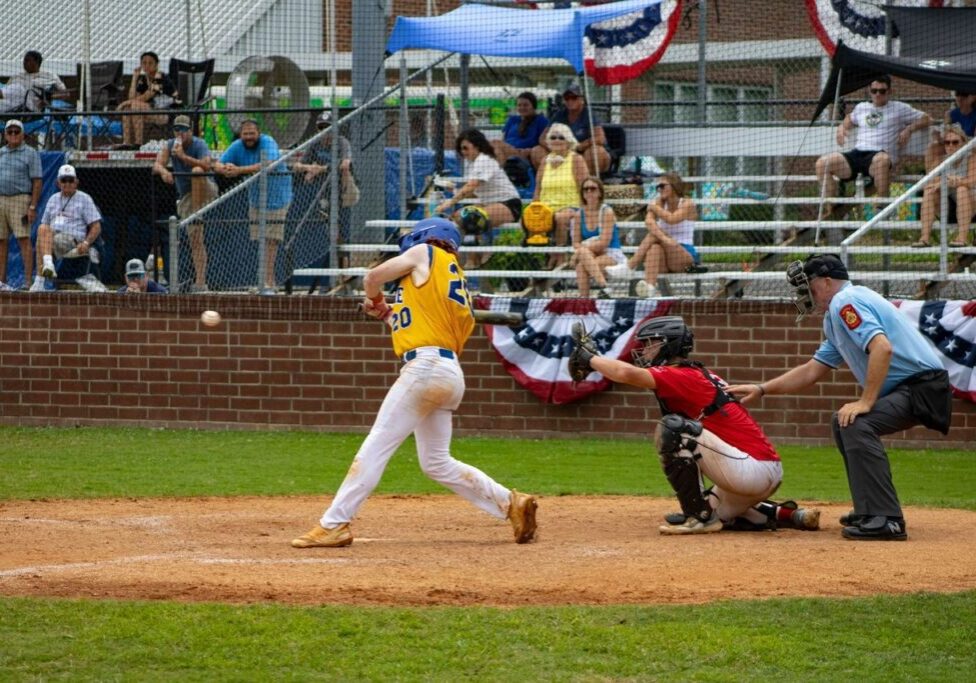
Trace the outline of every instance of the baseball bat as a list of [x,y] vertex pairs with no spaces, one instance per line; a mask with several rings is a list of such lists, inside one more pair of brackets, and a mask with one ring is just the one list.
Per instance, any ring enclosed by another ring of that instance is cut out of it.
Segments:
[[[485,310],[473,310],[472,314],[476,323],[483,324],[514,326],[519,326],[525,323],[524,314],[516,312],[508,312]],[[392,318],[386,318],[387,325],[392,325]]]

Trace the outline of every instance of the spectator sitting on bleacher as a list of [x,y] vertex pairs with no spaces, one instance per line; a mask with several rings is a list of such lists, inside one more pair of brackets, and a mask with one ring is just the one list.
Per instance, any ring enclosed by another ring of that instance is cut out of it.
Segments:
[[[903,102],[890,100],[891,80],[888,75],[881,75],[870,83],[870,102],[859,102],[837,129],[836,142],[842,148],[846,143],[849,130],[854,127],[858,128],[857,138],[853,149],[846,152],[833,152],[819,157],[816,163],[817,182],[825,198],[837,196],[838,180],[851,180],[862,174],[872,179],[878,196],[888,197],[891,170],[897,163],[900,150],[907,145],[913,132],[929,127],[933,121],[928,115]],[[833,216],[837,208],[825,202],[821,216]]]
[[536,96],[531,92],[527,91],[519,94],[516,100],[516,114],[509,116],[503,128],[503,139],[491,142],[498,163],[502,164],[510,157],[517,156],[526,160],[530,160],[532,149],[538,145],[541,137],[549,125],[548,119],[542,114],[537,112],[538,102]]
[[659,178],[656,186],[657,196],[648,204],[645,222],[648,231],[637,251],[627,262],[606,270],[611,277],[631,278],[638,275],[636,266],[644,262],[644,278],[637,284],[636,293],[643,298],[653,298],[661,295],[657,286],[659,272],[684,272],[698,260],[693,241],[695,222],[698,217],[694,201],[686,196],[687,188],[681,177],[674,173],[666,173]]
[[23,60],[24,73],[11,76],[4,89],[0,91],[0,112],[20,111],[35,112],[42,111],[46,97],[67,95],[67,89],[65,85],[57,75],[51,72],[39,70],[43,60],[39,52],[32,50],[25,54]]
[[[552,116],[551,124],[565,124],[570,128],[577,142],[575,151],[583,157],[588,168],[588,175],[598,176],[609,168],[610,156],[606,149],[606,137],[600,121],[595,115],[592,120],[593,126],[592,131],[590,125],[590,112],[580,86],[574,83],[567,87],[562,94],[564,105]],[[547,144],[549,130],[539,140],[539,145],[531,151],[531,160],[534,167],[538,169],[552,147]],[[597,158],[594,164],[594,143]]]
[[572,244],[574,251],[571,262],[575,267],[579,297],[588,297],[590,293],[590,277],[595,281],[599,298],[611,298],[611,293],[607,287],[605,268],[617,264],[626,263],[626,257],[622,251],[615,214],[612,207],[604,203],[604,185],[598,178],[591,176],[585,179],[580,189],[581,208],[572,219]]
[[137,258],[129,260],[126,264],[126,284],[118,289],[116,293],[123,294],[146,293],[168,293],[168,290],[157,282],[147,278],[145,263]]
[[[117,110],[145,111],[171,108],[178,98],[176,88],[170,79],[159,70],[159,59],[155,52],[147,51],[140,56],[140,65],[135,68],[128,92],[128,99],[118,105]],[[123,116],[123,144],[141,146],[144,142],[144,128],[146,123],[164,125],[169,121],[166,115],[149,115],[145,116]]]
[[[552,210],[555,224],[554,246],[564,246],[567,242],[570,220],[575,214],[579,204],[580,188],[583,182],[588,176],[586,164],[580,155],[575,152],[577,141],[568,125],[554,122],[547,131],[546,141],[550,149],[543,162],[539,165],[533,197],[533,201],[540,201]],[[549,267],[555,267],[566,262],[562,254],[550,255]]]
[[[947,110],[944,115],[943,126],[946,130],[953,124],[958,124],[968,137],[972,138],[976,133],[976,95],[961,91],[954,91],[954,98],[957,105]],[[940,132],[938,128],[932,128],[932,139],[926,151],[926,165],[931,156],[937,156],[942,154],[944,145],[943,135],[944,131]]]
[[[952,222],[954,217],[958,225],[958,231],[955,237],[947,244],[951,247],[964,247],[969,245],[969,235],[974,209],[974,190],[976,190],[976,154],[969,152],[945,169],[949,200],[947,223]],[[921,210],[921,221],[922,225],[920,239],[910,246],[917,248],[931,247],[931,231],[941,205],[941,176],[936,176],[929,181],[923,191],[923,198]],[[959,124],[951,124],[943,134],[943,149],[940,154],[926,155],[926,173],[933,169],[950,155],[956,152],[970,140]]]
[[492,227],[497,227],[504,223],[518,221],[521,215],[522,203],[516,189],[495,158],[492,146],[481,131],[473,128],[462,131],[457,137],[455,147],[458,157],[462,160],[464,183],[461,188],[455,191],[452,197],[446,199],[436,207],[435,212],[439,214],[445,214],[451,210],[455,213],[453,217],[458,222],[459,202],[463,199],[477,199],[488,215]]

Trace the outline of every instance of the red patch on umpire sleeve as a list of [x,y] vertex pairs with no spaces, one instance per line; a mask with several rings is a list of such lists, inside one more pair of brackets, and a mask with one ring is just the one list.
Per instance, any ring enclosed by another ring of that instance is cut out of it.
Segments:
[[852,330],[857,328],[862,323],[862,319],[852,304],[846,304],[840,311],[840,315],[845,325]]

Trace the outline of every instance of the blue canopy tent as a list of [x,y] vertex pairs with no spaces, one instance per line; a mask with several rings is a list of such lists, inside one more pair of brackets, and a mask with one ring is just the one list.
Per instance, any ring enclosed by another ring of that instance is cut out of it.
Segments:
[[[538,11],[473,4],[465,5],[443,15],[432,17],[397,17],[392,33],[387,44],[387,54],[393,54],[404,49],[433,49],[456,53],[508,57],[541,58],[561,58],[568,62],[577,74],[583,76],[585,67],[584,38],[591,24],[603,22],[637,12],[645,12],[641,19],[643,30],[649,31],[661,22],[661,6],[664,0],[625,0],[597,6]],[[591,99],[586,79],[581,77],[587,102]]]

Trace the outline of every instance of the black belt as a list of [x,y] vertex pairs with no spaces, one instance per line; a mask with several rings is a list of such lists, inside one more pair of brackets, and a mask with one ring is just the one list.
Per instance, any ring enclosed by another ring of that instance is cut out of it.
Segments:
[[[437,351],[440,356],[444,358],[452,359],[456,358],[454,352],[448,349],[438,348]],[[418,354],[418,348],[405,353],[402,358],[404,363],[414,360]]]

